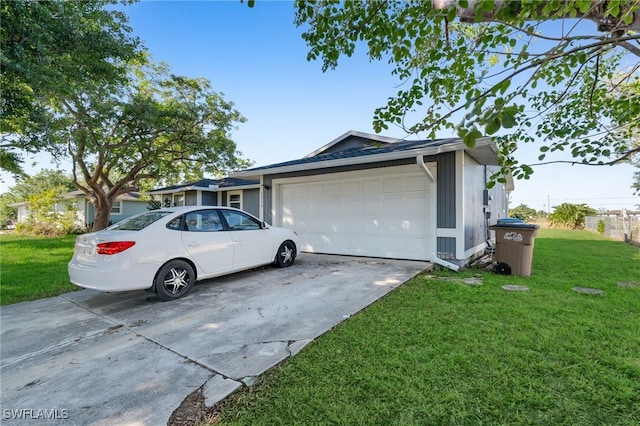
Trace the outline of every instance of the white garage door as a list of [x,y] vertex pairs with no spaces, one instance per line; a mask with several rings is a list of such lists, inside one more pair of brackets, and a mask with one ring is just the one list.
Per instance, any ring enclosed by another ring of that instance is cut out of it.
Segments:
[[433,241],[435,224],[432,220],[431,185],[424,174],[416,170],[416,166],[398,167],[341,173],[297,179],[289,179],[276,182],[276,221],[279,225],[296,230],[300,236],[300,251],[324,253],[422,260],[427,260],[435,245]]

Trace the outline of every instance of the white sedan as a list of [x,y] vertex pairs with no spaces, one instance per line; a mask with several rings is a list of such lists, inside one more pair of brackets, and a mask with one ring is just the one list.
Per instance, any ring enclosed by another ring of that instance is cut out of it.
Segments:
[[191,206],[167,208],[149,211],[121,221],[101,231],[81,235],[77,238],[73,257],[67,266],[71,282],[81,287],[110,292],[146,289],[153,291],[163,300],[172,300],[182,297],[190,291],[195,281],[214,277],[269,264],[287,268],[294,262],[297,252],[297,234],[292,230],[270,226],[249,214],[233,208],[221,207]]

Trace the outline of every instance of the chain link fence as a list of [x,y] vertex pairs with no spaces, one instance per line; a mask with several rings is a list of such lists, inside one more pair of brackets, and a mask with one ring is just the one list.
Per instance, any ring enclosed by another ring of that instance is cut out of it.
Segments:
[[600,233],[608,238],[627,242],[635,245],[640,246],[640,216],[594,216],[586,217],[585,229],[594,232]]

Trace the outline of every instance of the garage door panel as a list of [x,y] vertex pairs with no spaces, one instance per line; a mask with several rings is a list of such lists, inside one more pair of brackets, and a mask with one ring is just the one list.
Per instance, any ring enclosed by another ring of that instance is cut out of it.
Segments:
[[362,234],[366,236],[369,235],[376,235],[381,233],[384,226],[381,219],[373,218],[366,218],[362,220]]
[[313,217],[308,219],[307,224],[308,222],[308,228],[306,232],[315,233],[321,233],[325,228],[325,221],[323,217]]
[[387,177],[389,178],[384,178],[383,183],[383,191],[386,193],[395,193],[404,191],[404,179],[401,177]]
[[337,198],[327,198],[323,199],[323,210],[325,215],[339,215],[341,209],[342,203],[342,199],[335,197]]
[[340,196],[341,194],[341,184],[338,182],[331,182],[333,183],[329,183],[325,184],[324,191],[324,195],[327,196]]
[[300,235],[300,250],[310,252],[428,260],[431,247],[435,247],[430,193],[431,187],[425,176],[413,166],[334,174],[316,178],[325,180],[301,182],[283,180],[278,186],[276,205],[278,222],[297,231]]
[[423,176],[408,176],[405,180],[405,191],[427,191],[429,183],[427,181]]
[[381,211],[383,207],[383,199],[380,197],[363,196],[362,203],[362,209],[365,214],[373,214]]
[[362,233],[363,228],[361,219],[357,217],[346,217],[338,220],[331,221],[327,220],[327,225],[326,229],[330,229],[335,232],[349,234],[358,235]]
[[316,184],[312,185],[309,185],[308,192],[308,196],[312,199],[313,199],[317,197],[322,197],[324,194],[324,184]]
[[382,228],[388,230],[387,235],[393,235],[395,233],[408,236],[419,235],[426,235],[428,230],[426,223],[416,220],[409,220],[401,218],[392,218],[384,220]]
[[342,216],[349,215],[358,216],[362,214],[364,210],[363,211],[362,201],[359,195],[351,195],[342,199],[342,205],[341,214]]
[[361,192],[361,182],[359,181],[348,181],[343,183],[342,190],[342,194],[345,195],[359,195]]
[[382,193],[382,181],[379,177],[374,179],[366,179],[362,181],[362,190],[363,194],[378,194]]
[[382,211],[387,215],[406,215],[407,211],[405,205],[406,197],[402,195],[394,194],[389,194],[385,197]]
[[411,214],[417,214],[424,213],[425,208],[424,203],[425,203],[424,196],[420,193],[412,193],[406,195],[401,202],[404,212]]

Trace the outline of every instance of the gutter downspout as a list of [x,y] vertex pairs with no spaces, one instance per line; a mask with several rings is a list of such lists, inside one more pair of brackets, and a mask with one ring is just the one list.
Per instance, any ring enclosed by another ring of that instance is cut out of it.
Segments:
[[[423,155],[416,155],[416,162],[417,164],[428,179],[432,184],[436,184],[436,180],[432,173],[429,171],[424,161]],[[433,254],[432,257],[433,262],[440,265],[452,270],[457,271],[460,269],[460,266],[442,259],[438,258],[436,254]]]

